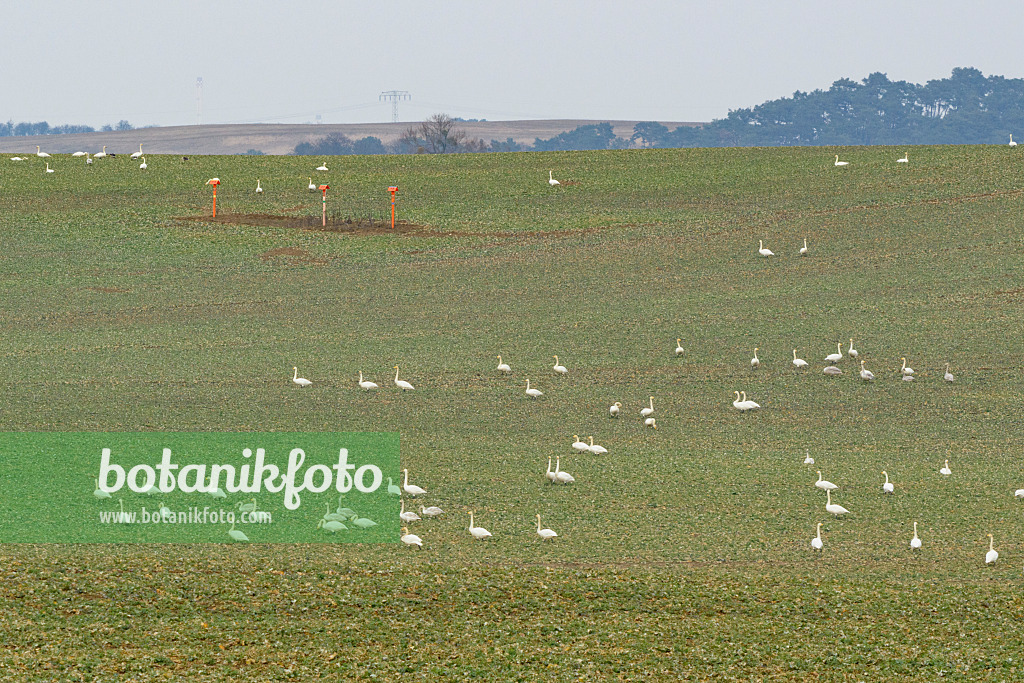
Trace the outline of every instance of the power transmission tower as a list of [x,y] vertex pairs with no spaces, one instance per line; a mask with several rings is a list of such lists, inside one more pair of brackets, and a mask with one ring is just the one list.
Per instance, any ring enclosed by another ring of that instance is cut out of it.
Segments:
[[391,100],[393,104],[393,113],[392,122],[398,123],[398,102],[403,99],[407,100],[411,99],[411,95],[406,91],[391,90],[393,91],[385,91],[380,94],[379,100]]
[[196,114],[197,118],[196,121],[197,125],[201,125],[202,119],[202,101],[203,81],[203,77],[197,77],[195,86],[196,94]]

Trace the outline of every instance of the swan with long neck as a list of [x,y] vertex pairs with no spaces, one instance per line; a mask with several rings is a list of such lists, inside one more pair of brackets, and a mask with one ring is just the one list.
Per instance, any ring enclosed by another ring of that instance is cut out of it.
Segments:
[[808,363],[804,360],[797,357],[797,350],[793,348],[793,359],[792,364],[797,368],[803,368],[808,366]]
[[558,483],[567,484],[575,482],[574,477],[568,473],[560,470],[560,457],[556,456],[555,478]]
[[820,532],[822,524],[821,523],[817,523],[816,537],[812,539],[811,544],[813,549],[819,551],[823,550],[823,544]]
[[839,489],[839,487],[833,483],[827,480],[823,480],[821,470],[817,471],[819,478],[815,485],[818,488],[826,491]]
[[549,171],[549,185],[553,186],[560,185],[559,181],[553,178],[553,171]]
[[551,469],[551,465],[552,459],[549,455],[546,474],[546,478],[552,483],[557,483],[557,478],[555,472]]
[[474,522],[474,515],[473,511],[469,511],[470,521],[469,531],[474,538],[481,540],[491,537],[492,535],[489,531],[482,527],[476,526]]
[[540,514],[536,514],[537,524],[537,533],[541,538],[543,540],[547,540],[558,536],[558,534],[552,530],[547,528],[542,528]]
[[914,370],[907,366],[907,362],[905,357],[901,358],[902,362],[901,374],[905,376],[914,374]]
[[917,530],[917,524],[916,520],[913,524],[913,537],[910,542],[910,547],[913,549],[920,549],[922,545],[922,542],[918,535]]
[[131,159],[137,159],[141,157],[143,153],[142,150],[142,143],[140,143],[139,147],[139,151],[137,152],[132,153],[130,156]]
[[834,364],[841,360],[842,360],[843,356],[841,348],[841,342],[837,344],[837,353],[826,356],[825,360],[830,362]]
[[414,545],[422,549],[422,539],[417,535],[409,533],[408,527],[402,527],[400,540],[407,545]]
[[653,396],[649,396],[649,406],[644,408],[640,411],[641,417],[645,418],[650,416],[654,413],[653,400]]
[[987,534],[990,540],[990,548],[985,557],[985,564],[995,564],[1000,554],[994,549],[994,544],[993,535],[991,534]]
[[759,248],[758,252],[761,256],[766,257],[774,256],[773,252],[763,246],[763,240],[759,240]]
[[909,163],[908,153],[906,151],[903,158],[897,159],[897,163]]
[[605,454],[609,451],[600,445],[594,444],[593,436],[589,436],[589,451],[596,455],[600,455]]
[[611,406],[609,408],[609,413],[612,418],[617,417],[620,413],[622,405],[620,402],[616,402]]
[[399,366],[395,365],[394,368],[396,371],[396,373],[394,381],[395,385],[404,391],[414,390],[414,387],[408,382],[403,380],[399,380],[398,376],[399,374]]
[[297,367],[293,365],[293,383],[301,387],[306,387],[311,385],[313,383],[309,380],[304,378],[298,377],[297,371]]
[[530,381],[527,377],[526,382],[526,387],[525,394],[533,398],[537,398],[543,395],[543,392],[534,388],[531,388]]
[[590,446],[585,442],[580,440],[578,435],[574,434],[574,441],[572,444],[573,449],[579,452],[590,452]]
[[425,490],[418,486],[408,484],[408,469],[403,469],[404,476],[403,491],[413,497],[414,497],[428,493]]
[[512,371],[510,366],[502,361],[502,357],[498,354],[497,358],[499,362],[497,369],[500,372],[507,374],[511,373]]
[[379,388],[377,384],[371,381],[364,380],[363,375],[361,371],[359,371],[359,377],[358,384],[363,390],[368,391],[373,390]]
[[949,476],[951,474],[951,470],[948,465],[948,458],[944,462],[944,466],[939,470],[940,474]]
[[683,355],[685,351],[681,344],[681,338],[677,338],[677,346],[675,349],[675,356],[679,356]]
[[827,502],[825,508],[826,511],[838,517],[840,515],[849,513],[849,510],[842,506],[831,502],[831,491],[826,491],[827,497]]
[[848,162],[839,160],[839,154],[835,155],[835,159],[834,166],[843,166],[848,165]]
[[862,359],[860,362],[861,368],[860,372],[860,376],[863,380],[867,381],[871,381],[875,379],[875,377],[873,373],[865,368],[865,363],[866,361]]
[[849,348],[847,354],[852,358],[858,358],[859,354],[857,350],[853,348],[853,338],[850,339]]
[[808,252],[808,250],[807,241],[805,237],[803,240],[803,246],[799,251],[799,255],[802,256],[807,256]]
[[747,410],[761,409],[761,405],[754,401],[747,398],[745,391],[741,391],[742,397],[742,402],[746,407]]
[[751,369],[754,370],[758,369],[760,366],[760,360],[757,355],[758,350],[759,352],[759,347],[755,347],[754,351],[754,355],[750,362]]
[[555,364],[553,367],[553,371],[561,375],[565,375],[568,374],[568,370],[565,366],[560,364],[558,360],[558,355],[553,356],[555,360]]
[[263,188],[261,186],[261,181],[259,178],[257,181],[257,188],[255,189],[255,193],[260,194],[264,192]]
[[885,480],[882,486],[884,493],[890,494],[894,493],[894,485],[890,482],[886,471],[881,471],[885,478]]
[[404,499],[401,499],[400,519],[405,522],[410,523],[414,521],[418,521],[421,519],[419,515],[412,511],[406,512],[404,508]]
[[951,383],[955,381],[955,377],[949,372],[950,363],[946,363],[944,375],[944,380]]

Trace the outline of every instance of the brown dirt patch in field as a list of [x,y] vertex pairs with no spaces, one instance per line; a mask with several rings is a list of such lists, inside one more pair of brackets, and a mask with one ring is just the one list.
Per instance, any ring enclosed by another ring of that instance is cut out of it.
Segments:
[[[222,213],[215,217],[209,216],[195,216],[175,217],[175,220],[231,225],[238,225],[331,232],[353,235],[383,235],[406,234],[429,230],[426,226],[419,225],[404,221],[396,221],[395,228],[391,228],[389,221],[328,217],[326,226],[322,225],[322,216],[307,216],[279,215],[262,213],[248,214]],[[296,211],[304,207],[295,207],[284,211]]]

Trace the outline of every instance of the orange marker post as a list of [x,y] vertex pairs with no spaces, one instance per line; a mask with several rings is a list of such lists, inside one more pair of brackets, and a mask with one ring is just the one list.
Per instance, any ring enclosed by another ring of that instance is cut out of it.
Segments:
[[323,227],[326,227],[326,191],[331,188],[329,185],[323,184],[318,186],[322,193],[322,223]]
[[394,230],[395,226],[395,203],[396,195],[398,188],[397,186],[391,186],[387,189],[391,194],[391,229]]
[[216,217],[216,205],[217,187],[221,182],[218,177],[207,180],[206,184],[213,186],[213,217]]

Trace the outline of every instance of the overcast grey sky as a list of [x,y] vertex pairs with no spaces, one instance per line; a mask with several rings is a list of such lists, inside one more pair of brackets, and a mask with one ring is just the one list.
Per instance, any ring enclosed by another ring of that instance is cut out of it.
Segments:
[[859,79],[879,70],[893,79],[919,82],[945,77],[957,66],[975,66],[987,75],[1024,76],[1020,35],[1024,28],[1024,2],[1013,0],[969,2],[948,0],[701,2],[641,0],[620,3],[571,0],[488,2],[484,0],[332,2],[238,1],[116,1],[51,0],[45,3],[5,2],[0,28],[0,120],[100,125],[126,119],[137,126],[196,124],[196,78],[203,77],[203,123],[266,122],[305,123],[320,114],[324,123],[391,121],[391,105],[378,99],[383,90],[406,90],[412,99],[399,105],[400,121],[418,121],[434,113],[493,120],[556,118],[615,120],[705,121],[800,90],[826,89],[839,77]]

